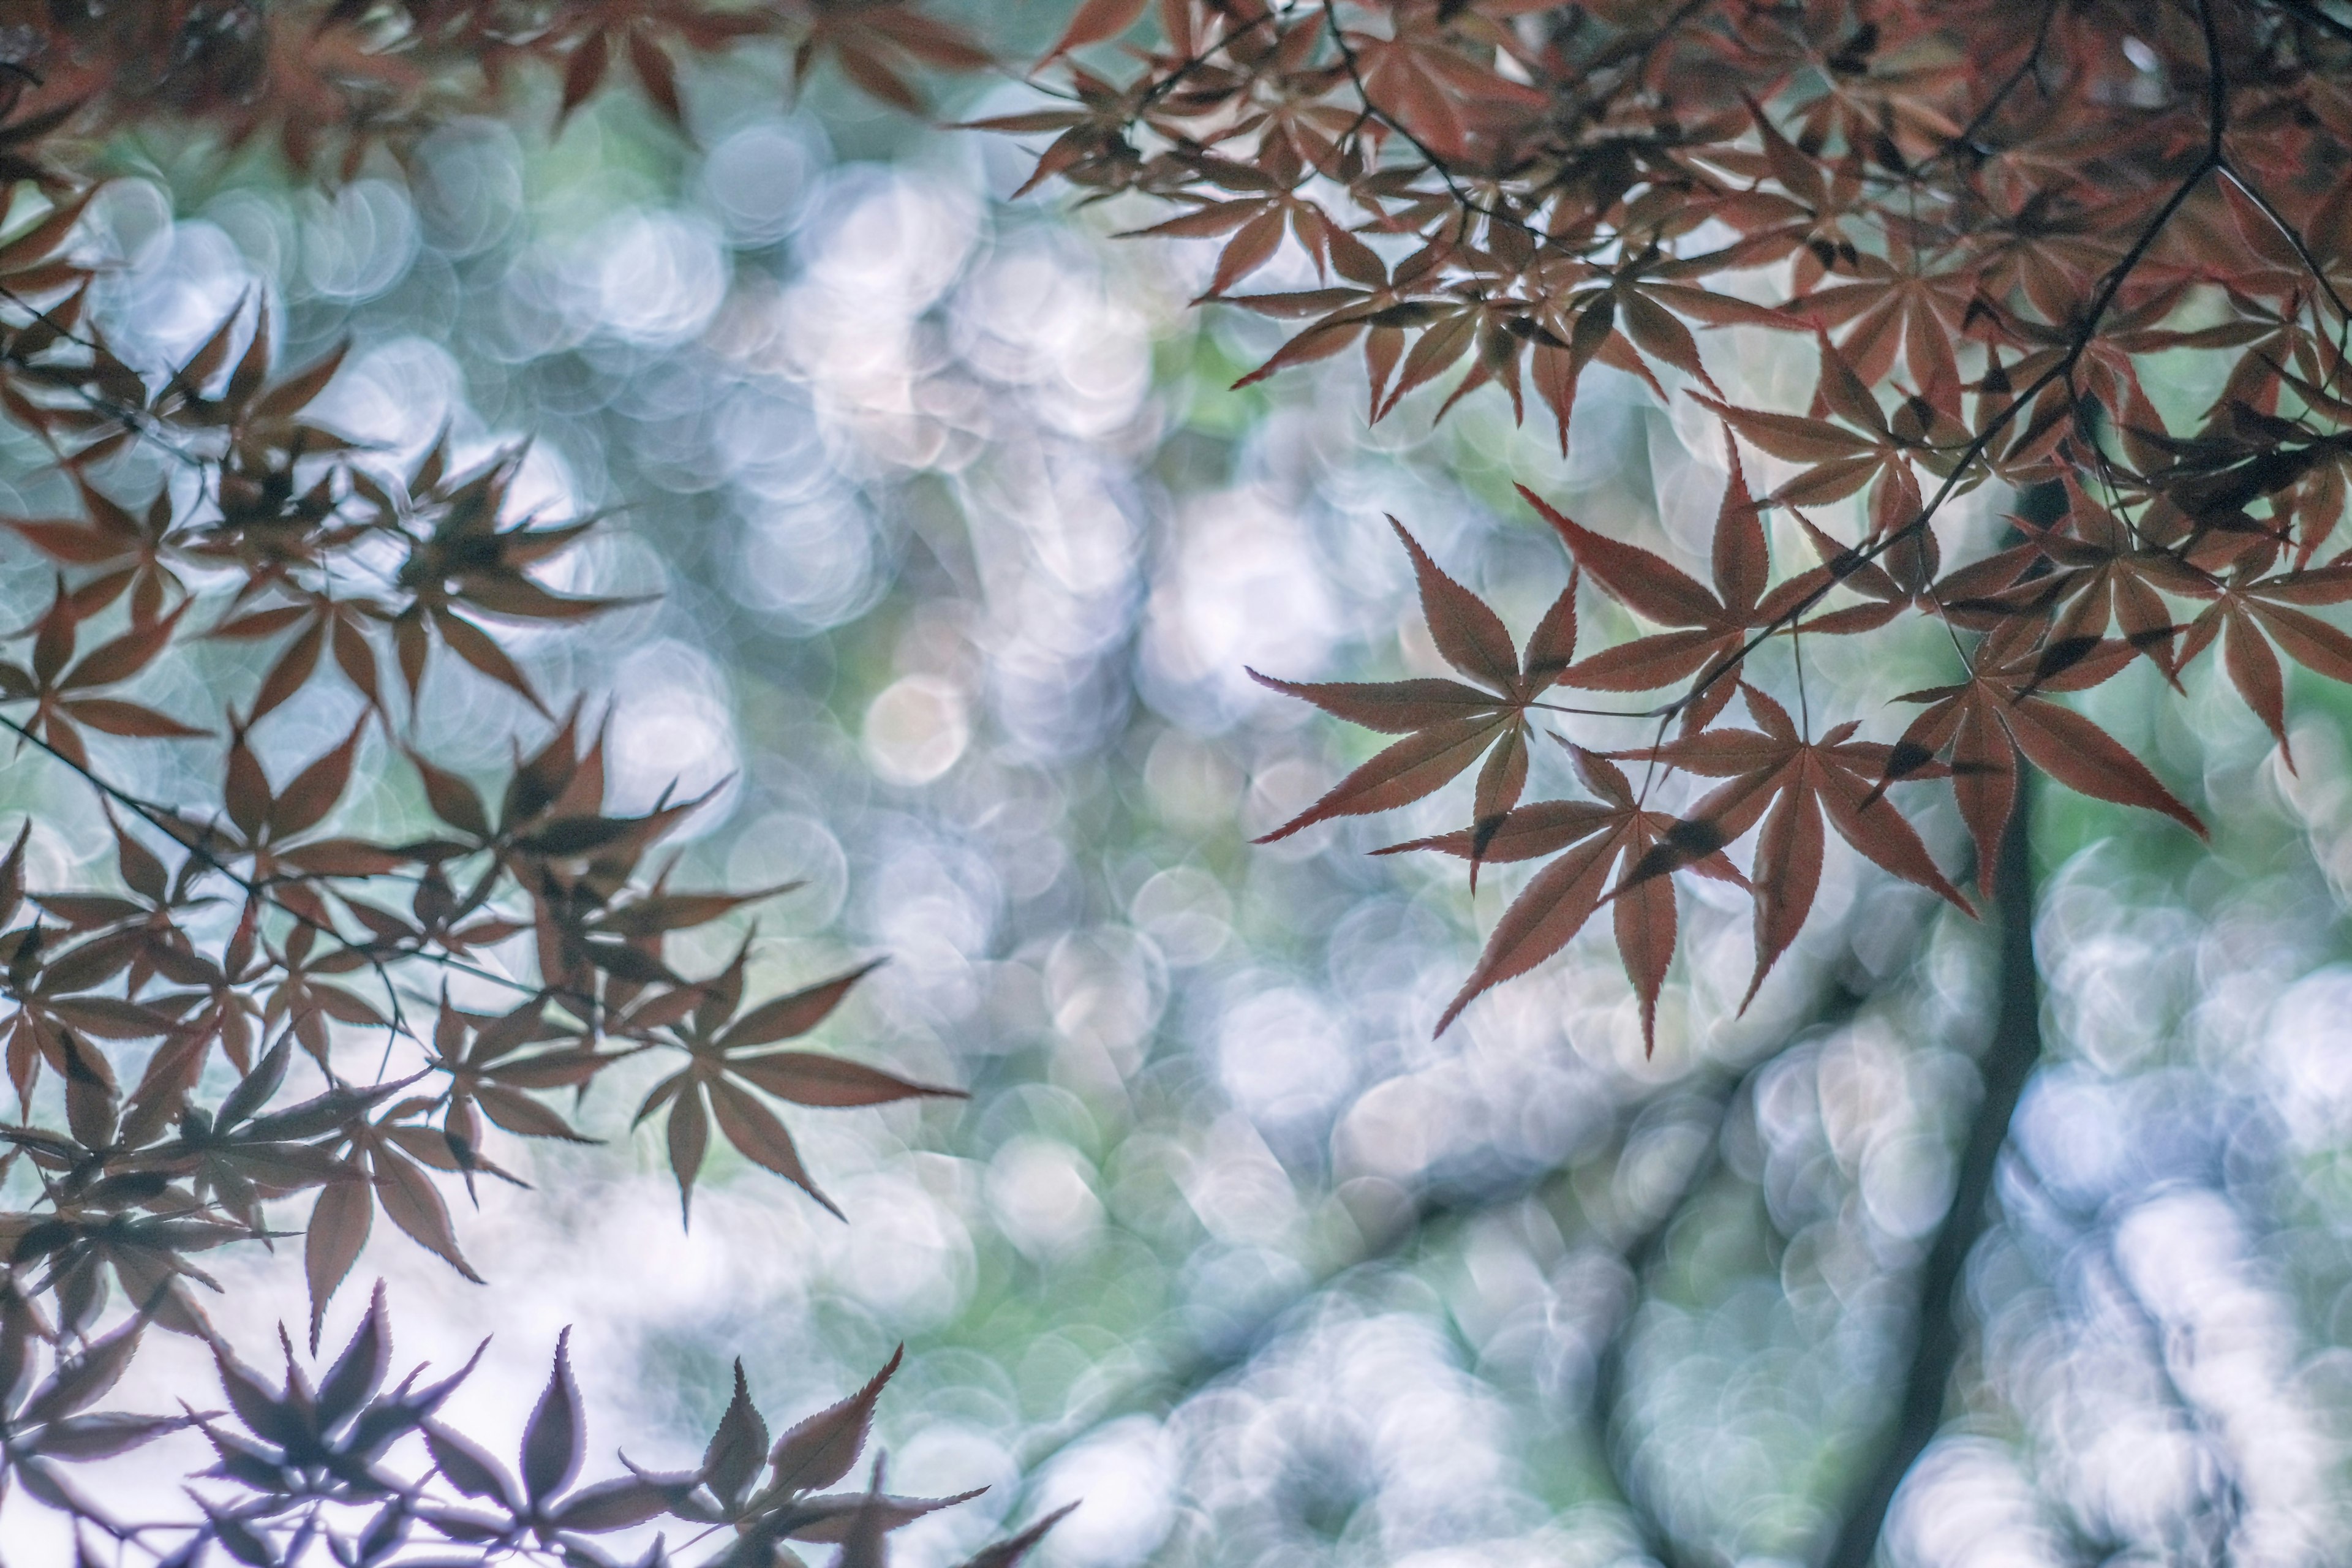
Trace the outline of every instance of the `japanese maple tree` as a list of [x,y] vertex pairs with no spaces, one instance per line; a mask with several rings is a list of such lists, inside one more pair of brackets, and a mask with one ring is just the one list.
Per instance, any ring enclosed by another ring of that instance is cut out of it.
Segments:
[[[1528,517],[1557,534],[1568,584],[1522,639],[1398,526],[1445,676],[1367,683],[1261,681],[1395,740],[1268,837],[1416,804],[1474,771],[1463,827],[1392,847],[1532,868],[1444,1018],[1548,960],[1605,912],[1650,1038],[1692,878],[1742,887],[1754,900],[1753,996],[1809,921],[1832,837],[1925,893],[2021,929],[2032,901],[2018,820],[2031,776],[2207,831],[2156,771],[2070,701],[2144,662],[2174,692],[2209,659],[2284,748],[2290,663],[2352,682],[2352,637],[2319,613],[2352,598],[2352,555],[2336,542],[2352,452],[2352,22],[2324,0],[1958,1],[1086,0],[1027,75],[1040,103],[977,124],[1043,142],[1030,183],[1143,206],[1142,233],[1215,242],[1202,299],[1296,324],[1248,382],[1356,353],[1374,421],[1495,397],[1573,448],[1579,391],[1597,364],[1720,426],[1728,476],[1703,572],[1528,485]],[[536,688],[492,628],[591,621],[614,606],[535,576],[592,526],[517,506],[513,456],[464,466],[443,445],[396,468],[309,414],[338,364],[278,365],[266,313],[243,305],[176,363],[126,358],[92,320],[77,228],[110,136],[177,129],[326,181],[402,157],[451,116],[530,105],[551,123],[622,79],[681,127],[680,70],[764,48],[793,82],[822,68],[902,110],[922,109],[921,72],[992,69],[1011,51],[906,0],[313,0],[264,5],[0,6],[0,412],[74,482],[74,514],[9,519],[6,539],[47,563],[55,590],[0,656],[0,726],[104,805],[119,887],[34,886],[22,832],[0,866],[6,1069],[21,1110],[0,1159],[25,1204],[0,1215],[0,1473],[100,1532],[173,1563],[337,1561],[599,1561],[593,1536],[666,1516],[725,1536],[711,1562],[791,1563],[787,1540],[838,1544],[845,1565],[879,1563],[885,1533],[939,1504],[845,1481],[887,1376],[772,1440],[742,1378],[699,1466],[577,1484],[586,1438],[565,1342],[512,1468],[438,1418],[451,1379],[392,1384],[384,1303],[328,1365],[264,1375],[215,1342],[226,1411],[143,1417],[97,1410],[147,1328],[212,1339],[197,1254],[288,1233],[281,1205],[299,1197],[311,1346],[377,1215],[470,1274],[447,1192],[497,1175],[485,1132],[579,1138],[559,1099],[643,1053],[672,1064],[643,1100],[687,1205],[713,1134],[825,1204],[776,1106],[851,1108],[954,1091],[788,1044],[823,1023],[862,969],[780,997],[755,992],[743,952],[712,973],[681,973],[674,939],[778,889],[675,889],[659,847],[697,802],[613,808],[593,707]],[[2031,1008],[1989,1089],[1927,1278],[1900,1429],[1830,1550],[1842,1565],[1866,1560],[1901,1474],[1934,1430],[1953,1358],[1948,1302],[2034,1043]],[[427,671],[448,665],[513,693],[542,723],[504,778],[467,778],[410,743]],[[164,1528],[112,1520],[60,1468],[190,1426],[219,1455],[193,1519]],[[1948,647],[1944,672],[1882,736],[1874,714],[1815,712],[1804,670],[1823,639],[1897,639],[1928,625]],[[259,647],[261,676],[204,710],[165,711],[119,689],[197,640]],[[390,836],[339,826],[362,746],[403,751],[431,820]],[[295,767],[268,767],[249,731],[330,687],[362,708],[341,738]],[[152,799],[110,771],[115,743],[203,741],[218,766],[184,798]],[[1722,344],[1778,333],[1813,366],[1810,395],[1759,407]],[[422,1052],[419,1074],[352,1078],[333,1045],[377,1030]],[[506,1006],[412,1011],[419,975],[504,990]],[[1527,801],[1531,755],[1559,744],[1582,795]],[[1967,844],[1930,846],[1916,803],[1948,790]],[[114,487],[134,452],[184,476],[128,498]],[[520,980],[486,954],[519,938],[533,963]],[[1315,288],[1265,288],[1276,267],[1312,267]],[[1010,1564],[1036,1529],[975,1560]],[[1643,629],[1593,647],[1595,623]]]
[[[1348,721],[1401,736],[1270,837],[1423,801],[1483,758],[1463,829],[1391,847],[1536,865],[1438,1026],[1608,918],[1651,1044],[1677,935],[1676,886],[1696,877],[1744,884],[1754,898],[1755,993],[1809,920],[1831,833],[1884,870],[1960,908],[1998,907],[2007,994],[1950,1205],[1922,1271],[1916,1342],[1893,1430],[1827,1549],[1840,1568],[1869,1560],[1897,1484],[1935,1432],[1958,1349],[1954,1289],[1984,1215],[2010,1113],[2040,1053],[2023,805],[2030,775],[2207,834],[2203,818],[2072,699],[2145,663],[2173,694],[2210,662],[2289,755],[2287,665],[2352,682],[2352,637],[2319,612],[2352,598],[2352,554],[2337,536],[2352,443],[2351,315],[2341,278],[2352,217],[2352,19],[2322,0],[2170,0],[2156,5],[1694,0],[1674,5],[1536,0],[1087,0],[1033,77],[1054,102],[980,123],[1044,143],[1031,179],[1155,212],[1139,232],[1215,242],[1201,300],[1293,324],[1244,384],[1360,353],[1374,422],[1424,387],[1439,419],[1470,395],[1499,398],[1575,448],[1579,388],[1602,365],[1722,430],[1728,481],[1713,530],[1709,583],[1634,538],[1644,520],[1571,515],[1538,479],[1519,488],[1574,574],[1517,662],[1508,628],[1407,539],[1435,650],[1470,682],[1267,683]],[[1823,712],[1807,700],[1806,660],[1832,637],[1897,647],[1919,625],[1940,628],[1945,669],[1877,739],[1877,711]],[[1535,730],[1566,746],[1585,797],[1521,801]],[[1764,403],[1736,360],[1811,358],[1810,395]],[[1576,614],[1596,595],[1637,636],[1579,651]],[[1947,791],[1967,843],[1932,851],[1912,819]]]

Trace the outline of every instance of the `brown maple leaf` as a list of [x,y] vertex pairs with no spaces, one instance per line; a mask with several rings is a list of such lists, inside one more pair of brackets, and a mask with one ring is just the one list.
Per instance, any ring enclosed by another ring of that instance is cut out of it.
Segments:
[[1371,683],[1296,683],[1249,671],[1255,680],[1367,728],[1404,737],[1358,768],[1307,809],[1256,841],[1270,843],[1327,818],[1392,810],[1434,792],[1484,756],[1474,807],[1474,842],[1494,834],[1520,795],[1528,772],[1528,711],[1569,667],[1575,643],[1575,584],[1565,588],[1530,637],[1523,663],[1506,627],[1491,608],[1440,569],[1393,517],[1391,523],[1413,560],[1423,611],[1433,642],[1451,665],[1485,689],[1441,677]]
[[[1761,823],[1754,860],[1757,967],[1741,1005],[1743,1010],[1805,922],[1818,892],[1825,849],[1824,819],[1853,847],[1884,869],[1937,894],[1972,916],[1975,910],[1941,874],[1916,833],[1886,799],[1881,784],[1893,747],[1853,739],[1858,721],[1840,722],[1816,741],[1806,739],[1779,702],[1744,682],[1739,690],[1761,731],[1715,729],[1625,755],[1664,763],[1680,770],[1726,781],[1696,804],[1627,876],[1629,887],[1679,868],[1694,858],[1716,853]],[[1906,775],[1914,779],[1933,776],[1924,766]]]
[[[1483,844],[1472,833],[1459,832],[1392,846],[1375,853],[1391,854],[1420,849],[1506,862],[1559,856],[1533,877],[1501,917],[1473,972],[1439,1019],[1440,1035],[1479,994],[1532,969],[1566,946],[1604,901],[1613,904],[1614,939],[1638,998],[1645,1050],[1654,1052],[1656,1006],[1677,938],[1677,906],[1670,876],[1633,876],[1633,868],[1646,864],[1678,822],[1670,813],[1644,809],[1622,771],[1606,757],[1564,742],[1580,775],[1600,801],[1545,801],[1515,809]],[[1746,879],[1719,851],[1688,857],[1673,867],[1745,887]]]
[[2352,637],[2297,606],[2341,604],[2352,599],[2352,564],[2339,560],[2318,569],[2264,576],[2241,571],[2211,588],[2213,602],[2185,629],[2176,668],[2184,668],[2220,638],[2224,667],[2236,689],[2273,735],[2291,771],[2294,763],[2285,728],[2284,675],[2272,643],[2304,666],[2336,681],[2352,683]]
[[2036,639],[2036,624],[2019,619],[1994,630],[1976,650],[1976,668],[1961,682],[1910,693],[1901,700],[1927,704],[1887,754],[1881,785],[1917,775],[1938,756],[1948,757],[1958,804],[1976,846],[1979,888],[1990,897],[2004,828],[2014,805],[2020,753],[2053,779],[2094,798],[2159,811],[2206,838],[2206,826],[2137,757],[2093,721],[2040,694],[2085,689],[2105,680],[2136,657],[2130,643],[2109,638],[2056,665]]
[[1738,662],[1758,631],[1777,627],[1833,580],[1827,566],[1816,567],[1771,589],[1768,548],[1760,518],[1749,495],[1736,447],[1727,437],[1731,467],[1713,539],[1713,592],[1652,552],[1588,531],[1521,486],[1518,492],[1560,533],[1582,571],[1627,609],[1668,628],[1596,653],[1568,668],[1559,683],[1598,691],[1654,690],[1710,671],[1717,677],[1684,708],[1685,731],[1696,731],[1721,711],[1732,695]]

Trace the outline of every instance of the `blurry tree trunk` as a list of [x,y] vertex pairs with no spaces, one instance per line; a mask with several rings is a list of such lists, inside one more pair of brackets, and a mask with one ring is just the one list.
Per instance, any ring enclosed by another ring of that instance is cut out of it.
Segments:
[[1891,1431],[1855,1494],[1827,1560],[1828,1568],[1868,1568],[1894,1498],[1903,1479],[1941,1426],[1948,1386],[1964,1340],[1961,1293],[1968,1258],[1991,1218],[1993,1184],[2014,1109],[2042,1053],[2039,1024],[2041,991],[2032,930],[2036,893],[2031,844],[2032,782],[2021,769],[2016,804],[2003,838],[1993,891],[1999,948],[1995,1026],[1979,1064],[1983,1090],[1962,1150],[1951,1202],[1919,1274],[1916,1334]]

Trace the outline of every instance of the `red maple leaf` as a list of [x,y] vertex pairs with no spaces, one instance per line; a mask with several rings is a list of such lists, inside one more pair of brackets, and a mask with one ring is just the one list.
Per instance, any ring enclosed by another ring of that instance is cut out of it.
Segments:
[[1519,492],[1562,536],[1581,569],[1617,601],[1641,616],[1669,628],[1601,651],[1570,667],[1560,683],[1590,689],[1628,691],[1654,690],[1712,670],[1718,674],[1683,711],[1685,732],[1698,731],[1727,704],[1735,684],[1732,668],[1759,631],[1778,626],[1833,580],[1828,567],[1818,567],[1769,589],[1769,559],[1761,521],[1748,489],[1736,448],[1727,437],[1731,468],[1714,537],[1712,592],[1654,552],[1582,528],[1522,486]]
[[[1882,785],[1893,747],[1853,739],[1857,721],[1841,722],[1817,741],[1806,740],[1780,703],[1744,682],[1740,692],[1762,730],[1711,730],[1627,755],[1663,762],[1683,771],[1726,780],[1696,804],[1628,874],[1629,888],[1714,853],[1761,823],[1754,860],[1757,965],[1742,1009],[1802,927],[1818,892],[1825,849],[1824,819],[1853,847],[1890,873],[1937,893],[1972,916],[1975,911],[1942,875],[1914,829],[1886,799]],[[1933,776],[1923,768],[1911,771],[1910,778]]]
[[[1477,994],[1533,968],[1566,946],[1604,901],[1613,904],[1614,938],[1639,999],[1645,1051],[1654,1050],[1656,1005],[1677,939],[1677,906],[1670,876],[1636,876],[1633,869],[1647,863],[1678,822],[1672,814],[1644,809],[1622,771],[1606,757],[1565,742],[1585,784],[1601,801],[1540,801],[1513,811],[1482,846],[1471,833],[1458,832],[1393,846],[1375,853],[1389,854],[1421,849],[1504,862],[1559,856],[1533,877],[1500,919],[1472,973],[1440,1017],[1440,1035]],[[1687,857],[1673,867],[1745,887],[1748,879],[1718,851]]]
[[1575,582],[1563,590],[1529,638],[1523,664],[1501,619],[1484,602],[1441,571],[1396,520],[1390,519],[1414,563],[1425,618],[1437,648],[1455,668],[1491,690],[1439,677],[1372,683],[1295,683],[1249,671],[1255,680],[1368,728],[1405,736],[1348,775],[1313,805],[1256,842],[1273,842],[1326,818],[1390,810],[1430,795],[1485,755],[1475,802],[1473,834],[1479,841],[1496,831],[1524,788],[1528,767],[1526,712],[1569,666],[1575,644]]

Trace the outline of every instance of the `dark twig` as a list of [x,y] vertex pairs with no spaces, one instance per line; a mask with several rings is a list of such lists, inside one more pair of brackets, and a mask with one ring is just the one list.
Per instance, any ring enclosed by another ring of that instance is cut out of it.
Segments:
[[2033,40],[2018,66],[1987,99],[1966,126],[1936,156],[1940,159],[1964,149],[1976,150],[1979,137],[2012,95],[2035,70],[2046,48],[2051,28],[2061,7],[2055,0],[2045,6]]
[[1357,52],[1348,39],[1334,0],[1321,0],[1327,26],[1348,76],[1368,117],[1402,138],[1439,178],[1461,212],[1517,228],[1527,235],[1539,249],[1555,243],[1554,237],[1516,215],[1479,202],[1465,190],[1445,161],[1402,120],[1374,105]]
[[2252,181],[2226,161],[2220,172],[2254,205],[2284,237],[2337,313],[2340,326],[2331,343],[2336,362],[2326,379],[2331,384],[2344,368],[2347,355],[2347,337],[2352,334],[2352,305],[2346,301],[2302,236]]

